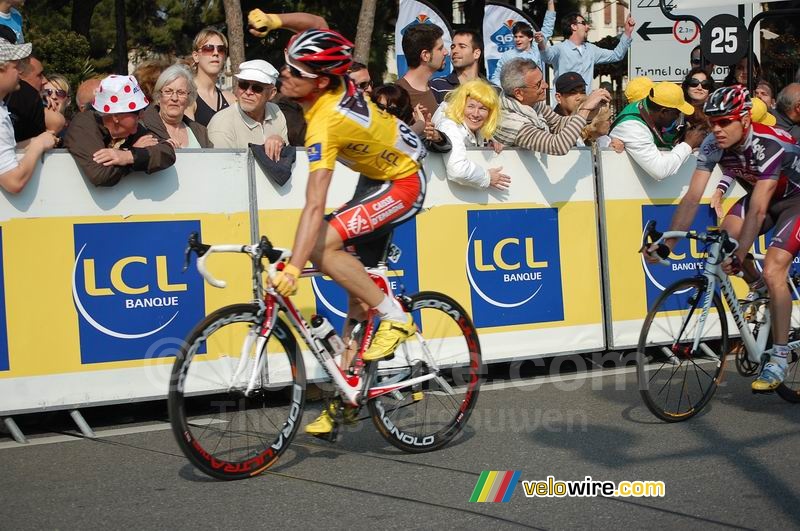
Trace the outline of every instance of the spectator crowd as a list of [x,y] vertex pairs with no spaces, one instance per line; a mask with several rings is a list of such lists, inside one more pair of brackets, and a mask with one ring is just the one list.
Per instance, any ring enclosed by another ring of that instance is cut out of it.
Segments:
[[[430,23],[408,27],[400,44],[409,68],[396,83],[375,84],[366,65],[354,62],[347,72],[356,90],[362,91],[381,111],[396,115],[422,137],[429,151],[445,152],[447,177],[456,183],[501,193],[511,187],[513,176],[505,174],[501,166],[484,166],[468,158],[468,147],[484,147],[497,151],[513,147],[559,156],[576,146],[596,146],[626,153],[656,181],[671,177],[700,145],[712,127],[702,108],[717,86],[711,74],[714,65],[704,64],[699,47],[691,51],[689,72],[680,84],[652,81],[643,77],[629,80],[625,92],[628,103],[614,114],[610,108],[611,94],[604,88],[591,90],[595,65],[623,60],[630,46],[636,22],[629,15],[615,49],[604,49],[586,41],[591,23],[578,12],[562,17],[563,42],[550,44],[556,21],[555,0],[548,0],[541,32],[522,21],[512,25],[514,47],[502,55],[490,80],[483,73],[482,37],[478,32],[464,29],[454,32],[449,50],[444,46],[444,29]],[[66,76],[47,71],[24,36],[23,0],[0,0],[0,151],[0,186],[10,193],[19,193],[29,180],[42,153],[62,144],[73,156],[88,181],[97,186],[112,186],[133,170],[152,173],[174,165],[176,148],[251,148],[276,172],[290,176],[295,147],[304,145],[306,131],[303,113],[297,102],[283,93],[281,79],[304,74],[288,65],[275,66],[260,58],[237,65],[233,92],[221,89],[218,82],[229,54],[226,34],[209,27],[196,35],[190,55],[173,63],[145,61],[130,75],[98,76],[71,88]],[[800,136],[800,83],[778,88],[767,81],[756,57],[750,55],[731,67],[722,85],[746,84],[750,62],[755,75],[753,121],[787,130],[797,140]],[[553,83],[544,81],[546,64],[554,67]],[[453,69],[448,75],[440,76],[449,55]]]

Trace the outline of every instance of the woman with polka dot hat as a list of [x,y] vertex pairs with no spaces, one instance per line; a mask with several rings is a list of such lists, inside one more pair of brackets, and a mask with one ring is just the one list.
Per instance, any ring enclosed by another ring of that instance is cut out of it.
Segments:
[[160,141],[139,122],[139,112],[147,107],[148,101],[135,78],[128,75],[110,75],[102,80],[89,109],[74,116],[65,136],[65,146],[70,152],[87,178],[96,186],[112,186],[131,171],[142,171],[149,174],[167,168],[175,163],[175,151],[168,142]]

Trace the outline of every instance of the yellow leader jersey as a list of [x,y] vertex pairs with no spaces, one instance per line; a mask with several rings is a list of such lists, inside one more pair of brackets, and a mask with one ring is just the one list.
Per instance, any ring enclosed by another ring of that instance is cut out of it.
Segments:
[[387,112],[381,110],[372,102],[367,100],[361,91],[347,90],[348,83],[345,78],[344,86],[338,90],[326,93],[318,99],[305,115],[307,126],[305,142],[310,171],[321,169],[333,170],[336,159],[355,171],[375,180],[393,180],[408,176],[419,170],[421,158],[425,156],[426,152],[421,140],[406,124]]

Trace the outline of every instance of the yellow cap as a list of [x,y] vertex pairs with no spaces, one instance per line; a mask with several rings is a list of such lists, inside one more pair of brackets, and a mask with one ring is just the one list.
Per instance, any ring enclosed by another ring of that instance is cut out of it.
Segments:
[[625,89],[625,96],[629,102],[638,101],[648,96],[650,91],[654,87],[654,82],[649,78],[645,76],[640,76],[630,80]]
[[685,101],[682,89],[676,84],[669,82],[659,82],[653,86],[648,99],[663,107],[677,109],[681,111],[684,115],[692,115],[694,112],[694,107],[689,103]]
[[751,117],[752,121],[760,123],[769,126],[775,126],[777,121],[775,116],[769,113],[766,105],[759,97],[753,97],[751,101],[752,101]]

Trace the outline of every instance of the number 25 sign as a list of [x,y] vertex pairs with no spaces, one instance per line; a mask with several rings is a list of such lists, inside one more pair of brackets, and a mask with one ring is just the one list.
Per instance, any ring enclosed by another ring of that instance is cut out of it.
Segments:
[[729,14],[721,14],[713,17],[704,25],[701,34],[701,50],[707,61],[713,64],[721,66],[728,66],[736,64],[739,60],[746,56],[749,44],[749,35],[743,22],[738,18]]

